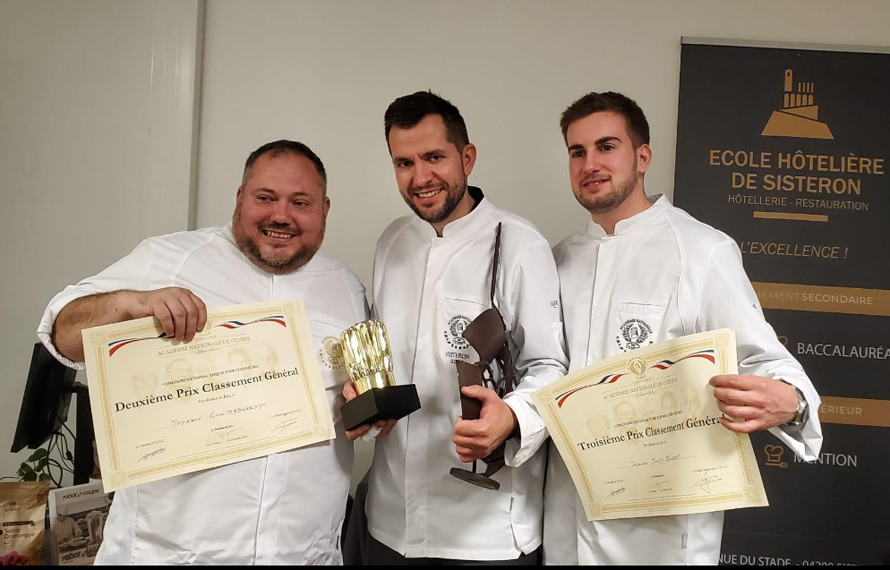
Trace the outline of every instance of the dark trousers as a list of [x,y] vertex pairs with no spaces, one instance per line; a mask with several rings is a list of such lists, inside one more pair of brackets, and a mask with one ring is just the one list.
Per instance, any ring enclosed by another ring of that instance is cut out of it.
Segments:
[[495,566],[506,565],[529,566],[541,565],[541,547],[529,554],[522,554],[517,559],[490,561],[482,561],[451,559],[429,558],[407,558],[378,541],[368,534],[366,536],[367,560],[369,565],[401,566],[408,565],[490,565]]

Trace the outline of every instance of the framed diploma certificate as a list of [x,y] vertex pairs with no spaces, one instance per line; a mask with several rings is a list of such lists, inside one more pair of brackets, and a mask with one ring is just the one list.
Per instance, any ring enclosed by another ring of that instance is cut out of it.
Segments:
[[302,301],[296,300],[209,308],[207,324],[189,343],[168,339],[154,318],[145,318],[83,330],[83,339],[90,398],[104,492],[296,448],[335,438],[333,422]]
[[698,513],[768,505],[749,435],[732,433],[720,424],[721,414],[708,381],[712,376],[737,373],[735,334],[730,328],[682,337],[616,356],[575,372],[533,393],[534,401],[573,480],[589,521],[627,518]]

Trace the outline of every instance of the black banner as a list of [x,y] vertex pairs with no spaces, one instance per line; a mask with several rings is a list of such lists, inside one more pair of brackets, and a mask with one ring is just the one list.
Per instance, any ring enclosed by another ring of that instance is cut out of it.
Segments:
[[887,173],[890,154],[890,54],[837,48],[770,47],[685,41],[682,47],[674,204],[728,234],[740,245],[745,266],[767,318],[786,347],[801,362],[822,397],[823,450],[818,461],[807,465],[767,432],[751,437],[771,507],[727,511],[720,563],[743,565],[825,565],[890,563],[890,494],[885,483],[890,477],[890,291],[890,177]]

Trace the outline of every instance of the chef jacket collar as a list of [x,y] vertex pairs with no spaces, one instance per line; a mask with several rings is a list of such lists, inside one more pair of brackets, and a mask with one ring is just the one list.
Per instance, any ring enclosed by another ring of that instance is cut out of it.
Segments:
[[[649,208],[635,215],[617,222],[613,235],[617,236],[630,233],[638,229],[648,227],[653,219],[661,215],[662,211],[671,205],[667,197],[662,194],[647,197],[651,205]],[[603,227],[591,220],[587,226],[587,233],[594,237],[601,238],[608,237]]]
[[[476,204],[471,212],[464,216],[447,224],[443,229],[442,238],[458,238],[473,234],[492,225],[488,220],[489,216],[495,209],[494,205],[490,201],[486,199],[481,189],[474,186],[468,186],[468,191]],[[430,229],[435,233],[430,224]]]

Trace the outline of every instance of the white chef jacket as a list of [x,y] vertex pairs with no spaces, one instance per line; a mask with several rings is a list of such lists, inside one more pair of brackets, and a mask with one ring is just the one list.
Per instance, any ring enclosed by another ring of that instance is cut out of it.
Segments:
[[[393,432],[376,443],[370,475],[367,508],[370,535],[405,556],[477,560],[507,560],[533,551],[541,544],[542,498],[545,452],[536,453],[547,438],[546,429],[532,406],[530,392],[564,375],[567,367],[558,299],[558,278],[548,242],[530,222],[495,207],[476,187],[469,190],[478,203],[471,213],[446,225],[440,239],[430,224],[412,215],[394,221],[379,238],[375,255],[373,289],[374,312],[386,323],[394,354],[394,374],[398,384],[416,384],[422,408],[398,422]],[[521,429],[521,441],[508,440],[506,458],[516,468],[504,467],[492,477],[500,483],[500,491],[486,490],[449,475],[451,467],[471,468],[459,460],[452,440],[454,425],[461,412],[455,360],[478,361],[478,355],[459,334],[468,323],[490,306],[490,284],[497,222],[503,222],[496,304],[504,319],[519,385],[505,400],[515,414]]]
[[[642,346],[681,336],[727,327],[735,329],[739,374],[783,379],[802,390],[811,411],[804,427],[792,429],[775,428],[770,431],[806,461],[817,459],[823,438],[817,413],[821,400],[798,362],[787,351],[765,319],[755,293],[743,269],[740,252],[733,239],[673,206],[662,196],[645,211],[618,223],[611,237],[597,224],[590,221],[585,230],[567,238],[553,249],[560,277],[571,370],[579,369],[628,349],[625,329],[635,326],[635,341]],[[551,450],[545,494],[545,528],[544,555],[546,564],[718,564],[724,513],[714,513],[588,522],[568,471],[557,450]]]
[[353,459],[353,446],[344,435],[339,415],[342,385],[348,378],[338,354],[331,355],[322,342],[328,337],[337,338],[344,328],[368,317],[364,288],[356,276],[330,257],[319,253],[297,271],[279,276],[259,269],[236,247],[230,225],[146,239],[130,254],[102,272],[62,291],[49,303],[38,330],[38,337],[58,359],[71,367],[84,368],[60,355],[52,344],[50,333],[57,315],[66,304],[81,296],[124,289],[152,290],[175,285],[189,289],[210,307],[242,303],[302,298],[305,303],[338,438],[307,447],[127,488],[116,492],[104,532],[104,540],[96,560],[97,564],[341,564],[339,537],[345,512]]

